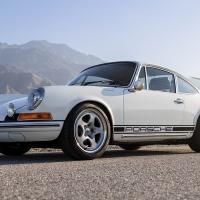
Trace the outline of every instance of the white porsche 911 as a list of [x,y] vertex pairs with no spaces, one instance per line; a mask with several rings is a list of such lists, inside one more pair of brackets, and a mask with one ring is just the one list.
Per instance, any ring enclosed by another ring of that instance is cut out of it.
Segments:
[[179,74],[167,69],[149,64],[143,64],[136,62],[113,62],[90,67],[83,71],[67,85],[63,86],[52,86],[35,89],[30,93],[28,97],[14,100],[0,106],[0,153],[7,155],[20,155],[29,151],[31,147],[57,147],[62,149],[64,153],[76,159],[92,159],[101,156],[105,151],[109,144],[115,144],[127,150],[137,150],[141,145],[158,144],[189,144],[192,150],[200,153],[200,97],[199,90],[185,78]]

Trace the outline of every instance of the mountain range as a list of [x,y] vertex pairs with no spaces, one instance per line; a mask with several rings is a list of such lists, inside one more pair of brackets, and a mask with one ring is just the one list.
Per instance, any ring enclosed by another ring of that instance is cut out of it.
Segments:
[[[103,60],[95,56],[85,54],[73,49],[65,44],[57,44],[42,40],[39,41],[35,40],[21,45],[15,44],[11,45],[6,43],[0,43],[0,94],[8,94],[12,93],[19,94],[25,94],[29,92],[32,88],[36,88],[41,86],[50,85],[61,85],[65,84],[77,74],[85,68],[89,66],[95,65],[104,62]],[[196,85],[200,88],[200,79],[191,77],[190,80]]]
[[65,84],[73,77],[86,67],[104,62],[104,61],[97,57],[92,55],[85,54],[73,49],[65,44],[57,44],[42,40],[43,41],[31,41],[27,43],[19,45],[15,44],[11,45],[6,43],[0,43],[0,93],[25,93],[29,92],[31,88],[33,88],[45,85],[60,85]]

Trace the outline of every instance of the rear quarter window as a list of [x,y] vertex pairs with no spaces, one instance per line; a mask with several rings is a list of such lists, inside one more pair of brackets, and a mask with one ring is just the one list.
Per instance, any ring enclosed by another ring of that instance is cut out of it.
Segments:
[[179,77],[177,77],[177,81],[178,91],[179,93],[183,93],[194,94],[199,92],[193,87],[193,86],[183,79]]

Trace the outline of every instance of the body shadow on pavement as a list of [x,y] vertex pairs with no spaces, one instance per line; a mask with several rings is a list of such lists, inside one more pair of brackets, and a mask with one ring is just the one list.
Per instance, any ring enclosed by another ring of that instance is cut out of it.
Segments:
[[[64,162],[83,162],[81,161],[73,160],[72,158],[68,157],[61,152],[47,152],[43,153],[39,152],[38,153],[32,152],[34,153],[29,153],[22,156],[5,156],[1,154],[0,155],[0,166],[3,165],[10,165],[10,164],[14,165],[23,164],[45,163]],[[112,158],[139,157],[153,156],[170,155],[187,154],[191,154],[194,153],[189,151],[187,152],[183,152],[176,150],[178,151],[155,150],[149,149],[133,151],[128,151],[119,149],[115,150],[110,149],[112,150],[107,150],[104,154],[100,159]],[[85,162],[89,162],[91,161],[87,161]]]

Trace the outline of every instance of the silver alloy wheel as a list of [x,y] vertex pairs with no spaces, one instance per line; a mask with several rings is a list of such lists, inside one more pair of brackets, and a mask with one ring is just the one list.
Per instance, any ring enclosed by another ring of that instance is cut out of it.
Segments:
[[96,153],[104,144],[106,140],[107,136],[107,128],[106,121],[101,113],[97,111],[94,109],[87,109],[83,111],[77,116],[74,126],[74,132],[77,145],[85,152],[88,153]]

